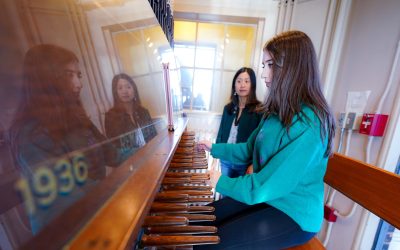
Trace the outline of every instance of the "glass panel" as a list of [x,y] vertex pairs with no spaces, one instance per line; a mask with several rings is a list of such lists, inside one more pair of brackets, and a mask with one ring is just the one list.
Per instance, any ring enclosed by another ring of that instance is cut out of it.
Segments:
[[211,87],[213,80],[213,71],[211,70],[206,70],[196,69],[195,73],[194,74],[193,94],[192,109],[197,110],[202,110],[206,111],[209,110],[210,105],[211,91]]
[[196,67],[205,68],[221,68],[221,64],[224,50],[224,46],[225,24],[202,23],[198,23],[198,29],[197,44],[198,46],[196,54]]
[[183,98],[181,90],[181,73],[180,69],[177,64],[176,59],[175,61],[175,65],[170,65],[170,80],[171,90],[172,100],[174,115],[178,116],[177,119],[179,116],[179,111],[182,111],[183,107]]
[[216,49],[215,47],[211,46],[203,46],[199,44],[198,44],[196,48],[195,67],[198,68],[208,68],[213,69],[215,65]]
[[251,26],[242,26],[228,25],[225,40],[224,63],[224,69],[236,70],[244,66],[251,67],[252,54],[254,49],[255,27]]
[[[152,70],[153,72],[158,71],[162,71],[162,67],[160,63],[162,61],[164,62],[173,60],[174,59],[165,58],[165,54],[169,51],[171,54],[172,52],[168,44],[165,44],[165,36],[159,26],[154,26],[154,27],[143,29],[143,32],[145,40],[147,53],[152,60],[151,61]],[[136,61],[138,61],[133,58],[130,59]],[[163,55],[164,53],[164,57],[163,59]]]
[[[215,112],[222,112],[223,107],[226,103],[220,101],[221,97],[228,102],[230,95],[231,82],[234,74],[238,69],[244,66],[250,66],[252,63],[252,56],[254,48],[255,32],[256,27],[248,25],[236,25],[220,23],[208,23],[184,21],[175,21],[176,26],[175,33],[175,53],[179,61],[180,65],[187,69],[182,69],[182,100],[184,109],[203,110],[207,110]],[[186,71],[194,69],[195,75],[192,94],[192,80],[187,80],[189,75]],[[190,29],[187,35],[183,29]],[[200,103],[200,107],[197,103],[193,103],[195,99]],[[204,75],[201,75],[203,72],[208,72]],[[196,46],[193,44],[196,39]]]
[[183,108],[186,109],[191,109],[192,101],[192,94],[193,74],[193,69],[190,69],[182,67],[181,70],[181,82],[182,96],[182,100]]
[[182,67],[193,67],[194,63],[195,47],[193,44],[186,44],[176,43],[174,47],[174,51],[179,63],[181,66]]
[[[139,75],[146,74],[150,71],[148,58],[146,54],[146,47],[144,42],[143,42],[141,29],[136,31],[122,32],[118,32],[113,36],[114,40],[114,45],[117,50],[121,65],[122,65],[123,71],[129,75]],[[137,58],[143,58],[140,60],[131,60],[136,57]]]
[[[139,163],[124,164],[126,160],[155,138],[166,125],[165,91],[161,61],[170,63],[171,84],[175,110],[182,110],[182,98],[179,66],[147,0],[127,1],[107,1],[104,7],[102,2],[61,0],[5,1],[0,9],[0,49],[2,57],[0,64],[0,107],[0,191],[2,199],[0,206],[0,249],[16,249],[28,243],[31,238],[43,230],[52,230],[47,226],[54,223],[52,229],[61,230],[53,233],[64,233],[70,237],[82,227],[135,170]],[[75,231],[65,232],[62,225],[74,225]],[[80,217],[67,215],[79,211]],[[78,207],[77,202],[87,205]]]
[[179,118],[180,112],[178,112],[183,110],[182,104],[181,81],[180,65],[174,52],[169,46],[167,47],[162,45],[157,49],[154,50],[158,53],[157,59],[160,58],[161,62],[169,62],[169,75],[171,92],[172,100],[172,105],[173,111],[175,111],[174,115],[176,119]]
[[224,71],[222,74],[222,80],[219,80],[217,85],[218,87],[218,91],[219,95],[215,97],[219,100],[212,111],[220,113],[224,112],[223,111],[224,106],[229,102],[231,93],[232,81],[235,72],[229,71]]
[[[138,88],[138,92],[140,95],[141,103],[149,112],[151,117],[161,117],[165,115],[166,109],[164,89],[162,85],[161,87],[159,83],[163,83],[163,74],[161,72],[150,75],[144,76],[134,78],[135,84],[136,82]],[[157,102],[153,102],[155,98],[159,98]]]
[[218,70],[216,70],[212,73],[214,73],[213,82],[211,88],[212,88],[211,92],[210,111],[220,113],[222,113],[223,108],[225,104],[225,100],[221,98],[221,91],[225,91],[221,89],[222,77],[222,71]]
[[[376,233],[375,238],[373,245],[371,249],[376,250],[391,250],[400,249],[400,230],[397,228],[388,223],[384,220],[380,219],[379,225]],[[397,166],[394,172],[396,174],[400,174],[400,158],[397,164],[397,165]]]
[[184,21],[174,21],[174,39],[175,41],[186,42],[194,44],[194,43],[196,39],[196,22]]
[[392,250],[399,249],[400,247],[400,231],[385,221],[384,220],[380,220],[377,233],[375,236],[375,240],[372,249],[375,250]]

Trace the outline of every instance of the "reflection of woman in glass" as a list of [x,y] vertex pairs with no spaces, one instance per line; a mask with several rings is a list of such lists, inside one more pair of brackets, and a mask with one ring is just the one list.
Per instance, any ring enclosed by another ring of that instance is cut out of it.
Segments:
[[[75,183],[73,174],[83,176],[78,172],[73,173],[67,163],[73,161],[71,152],[79,150],[83,154],[83,158],[87,167],[87,181],[82,177],[78,186],[85,188],[90,186],[89,182],[103,178],[105,174],[105,165],[117,165],[124,157],[111,145],[101,145],[105,138],[92,123],[88,117],[81,103],[79,95],[83,86],[80,80],[82,76],[76,55],[70,51],[54,45],[42,45],[33,46],[25,55],[24,64],[24,77],[21,101],[16,119],[13,125],[11,136],[14,157],[24,176],[30,180],[37,178],[37,172],[46,168],[44,178],[36,186],[46,185],[51,181],[56,181],[55,186],[47,186],[46,197],[56,189],[56,195],[59,191],[63,196],[48,197],[56,200],[50,209],[38,209],[31,218],[32,231],[35,233],[75,200],[82,195],[81,190]],[[59,163],[62,158],[68,161]]]
[[[261,114],[255,113],[255,109],[260,102],[256,99],[256,77],[254,71],[250,68],[243,67],[237,71],[233,78],[231,90],[230,102],[224,107],[223,113],[218,134],[216,139],[216,143],[239,143],[246,142],[250,135],[257,127],[261,119]],[[247,165],[238,164],[234,164],[220,159],[221,170],[222,174],[231,177],[237,177],[243,175],[246,171]]]
[[115,76],[112,81],[112,90],[114,101],[114,106],[106,113],[105,122],[106,133],[109,138],[121,136],[117,145],[125,150],[140,147],[153,138],[157,133],[148,110],[144,108],[141,104],[137,87],[134,81],[126,74],[122,73]]

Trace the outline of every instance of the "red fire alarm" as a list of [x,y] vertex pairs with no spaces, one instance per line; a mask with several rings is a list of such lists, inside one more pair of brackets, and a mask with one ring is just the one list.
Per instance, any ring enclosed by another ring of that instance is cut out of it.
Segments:
[[382,114],[364,114],[360,125],[359,133],[364,134],[371,136],[383,136],[384,132],[388,119],[388,115]]
[[336,222],[337,218],[337,215],[335,214],[335,210],[334,208],[327,205],[324,205],[324,216],[325,220],[327,220],[329,222]]

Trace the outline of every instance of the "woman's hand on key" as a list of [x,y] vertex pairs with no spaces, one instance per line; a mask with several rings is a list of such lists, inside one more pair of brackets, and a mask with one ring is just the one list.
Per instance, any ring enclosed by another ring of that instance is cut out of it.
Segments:
[[213,169],[212,168],[209,172],[210,176],[210,187],[211,185],[214,189],[215,188],[219,179],[221,175],[221,172]]
[[209,141],[207,140],[203,140],[198,142],[197,141],[197,145],[198,149],[202,149],[207,151],[211,151],[212,145],[213,144]]

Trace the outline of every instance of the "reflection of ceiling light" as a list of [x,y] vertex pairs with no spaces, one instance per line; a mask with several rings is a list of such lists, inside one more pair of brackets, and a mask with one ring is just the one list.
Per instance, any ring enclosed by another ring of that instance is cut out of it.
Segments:
[[149,36],[146,40],[146,42],[149,42],[150,41],[150,37]]
[[151,43],[147,46],[151,48],[153,45],[152,41]]
[[228,38],[225,39],[225,40],[228,45],[229,43],[230,42]]
[[228,34],[227,32],[226,37],[230,37],[229,32]]
[[223,50],[224,49],[224,45],[221,45],[221,49]]
[[157,49],[154,49],[153,54],[156,54],[157,53]]

